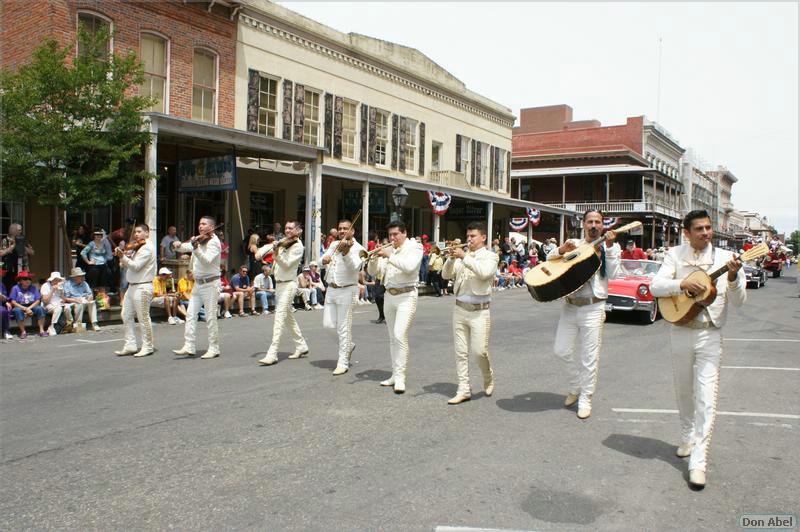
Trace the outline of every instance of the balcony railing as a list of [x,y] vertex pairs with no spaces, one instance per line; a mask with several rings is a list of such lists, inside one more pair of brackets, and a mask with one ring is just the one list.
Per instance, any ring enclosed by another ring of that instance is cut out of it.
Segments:
[[640,213],[651,213],[655,211],[656,213],[676,218],[682,218],[681,210],[676,206],[657,197],[655,204],[649,196],[644,199],[632,200],[617,200],[609,202],[583,202],[579,203],[545,202],[541,202],[543,203],[563,208],[575,210],[577,212],[584,212],[588,210],[599,210],[605,213],[611,214]]
[[458,188],[473,188],[463,172],[459,172],[451,170],[430,171],[430,180],[435,183],[445,186],[448,186]]

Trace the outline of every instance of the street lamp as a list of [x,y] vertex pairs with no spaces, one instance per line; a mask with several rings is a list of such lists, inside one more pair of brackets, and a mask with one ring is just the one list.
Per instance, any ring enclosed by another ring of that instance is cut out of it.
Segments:
[[405,204],[407,200],[408,194],[407,190],[404,187],[403,183],[398,183],[398,185],[393,189],[392,194],[393,202],[395,207],[395,211],[393,221],[402,221],[402,209]]

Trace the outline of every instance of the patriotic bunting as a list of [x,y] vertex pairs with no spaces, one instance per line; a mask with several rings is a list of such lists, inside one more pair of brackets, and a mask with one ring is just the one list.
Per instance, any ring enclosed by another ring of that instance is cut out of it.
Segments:
[[514,231],[519,232],[527,228],[529,222],[528,218],[520,217],[522,218],[510,218],[509,223],[510,228]]
[[448,211],[452,198],[450,194],[441,192],[427,191],[427,194],[429,201],[434,213],[439,216],[444,215]]
[[526,210],[527,212],[527,216],[531,226],[534,227],[538,226],[541,220],[541,212],[537,209],[528,207]]
[[604,229],[608,230],[618,223],[618,219],[615,217],[611,218],[604,218],[603,223]]

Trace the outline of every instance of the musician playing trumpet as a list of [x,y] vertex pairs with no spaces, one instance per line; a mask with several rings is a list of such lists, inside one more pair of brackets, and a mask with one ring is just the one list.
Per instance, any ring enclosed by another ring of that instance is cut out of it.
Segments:
[[362,262],[360,255],[364,249],[353,237],[353,225],[351,220],[343,219],[338,222],[338,240],[332,242],[321,259],[326,271],[327,288],[323,313],[323,328],[336,333],[338,340],[338,361],[332,375],[341,375],[349,371],[351,355],[356,345],[352,341],[352,311],[359,294],[358,279]]
[[292,306],[297,290],[297,270],[304,256],[304,246],[300,240],[303,230],[302,224],[298,221],[290,220],[285,223],[285,237],[279,241],[266,244],[258,249],[255,254],[255,259],[259,261],[270,252],[274,252],[274,275],[276,283],[276,298],[275,317],[271,344],[265,357],[257,362],[262,365],[274,365],[278,360],[277,356],[281,338],[286,324],[290,329],[295,346],[295,351],[287,358],[298,359],[307,354],[309,350],[306,342],[292,312]]
[[447,258],[442,271],[442,278],[446,280],[453,279],[456,301],[453,316],[453,328],[458,388],[455,396],[447,402],[452,405],[471,400],[471,393],[469,373],[469,355],[474,355],[483,375],[484,388],[486,396],[491,396],[494,390],[494,378],[488,349],[491,321],[490,313],[491,289],[499,259],[499,255],[486,248],[487,232],[486,225],[482,222],[472,222],[467,227],[466,244],[452,246],[445,249]]
[[368,264],[368,274],[375,276],[379,274],[386,289],[384,308],[389,333],[392,376],[388,379],[381,382],[381,386],[393,386],[394,392],[400,394],[405,393],[409,350],[408,334],[415,314],[418,296],[417,287],[420,265],[422,261],[423,248],[416,240],[408,238],[405,224],[400,220],[391,222],[386,226],[391,245],[372,250]]
[[727,265],[727,275],[720,276],[715,283],[717,294],[716,299],[688,324],[669,327],[675,386],[681,425],[681,442],[676,451],[678,457],[689,457],[689,485],[695,489],[702,489],[706,482],[707,460],[716,411],[722,343],[721,330],[725,323],[728,303],[738,308],[746,301],[746,278],[740,263],[731,252],[716,248],[711,243],[713,235],[712,223],[709,215],[704,209],[688,212],[683,221],[683,236],[688,243],[670,249],[649,288],[655,297],[674,296],[686,292],[692,295],[702,294],[706,287],[702,284],[685,278],[698,269],[708,272]]
[[[621,276],[620,247],[615,241],[616,235],[614,231],[607,231],[597,246],[595,252],[601,257],[601,265],[598,271],[576,291],[566,297],[560,316],[554,346],[554,354],[562,360],[567,371],[569,380],[569,391],[564,403],[565,408],[578,403],[577,418],[586,419],[591,415],[592,399],[596,387],[603,326],[605,319],[605,305],[608,295],[608,280]],[[595,210],[587,210],[583,216],[584,240],[576,239],[569,240],[548,254],[548,260],[568,254],[584,242],[588,244],[601,238],[604,220],[602,212]],[[573,351],[577,339],[579,352],[575,355]]]

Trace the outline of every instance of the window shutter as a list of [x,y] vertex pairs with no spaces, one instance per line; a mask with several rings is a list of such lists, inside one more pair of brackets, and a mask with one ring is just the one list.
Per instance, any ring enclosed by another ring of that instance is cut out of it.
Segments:
[[293,91],[293,82],[287,79],[284,79],[283,84],[283,102],[282,117],[283,127],[282,136],[284,140],[292,140],[292,134],[291,127],[292,129]]
[[498,148],[492,145],[490,148],[491,159],[490,157],[490,188],[493,190],[497,190],[497,180],[498,174],[497,170],[498,154]]
[[471,154],[470,161],[470,184],[475,187],[476,181],[476,142],[473,138],[470,143]]
[[422,122],[420,122],[419,127],[419,175],[424,177],[425,173],[425,147],[426,149],[425,140],[425,124]]
[[369,107],[365,104],[361,104],[361,114],[360,121],[361,119],[360,138],[360,163],[367,163],[368,129],[368,125]]
[[375,165],[376,136],[376,108],[369,108],[369,124],[368,153],[368,164]]
[[394,114],[392,116],[392,144],[391,163],[391,167],[393,170],[397,170],[398,152],[398,141],[399,137],[398,126],[398,115]]
[[398,117],[398,171],[403,172],[406,170],[405,163],[406,141],[406,117]]
[[[462,172],[461,164],[461,160],[462,156],[461,152],[462,148],[461,143],[462,145],[462,138],[460,134],[456,134],[456,140],[455,151],[456,155],[455,166],[455,172]],[[463,170],[466,171],[466,169]]]
[[294,142],[303,142],[304,118],[304,85],[296,84],[295,87],[294,114]]
[[333,121],[333,95],[326,92],[324,102],[325,107],[324,122],[324,145],[325,151],[328,155],[332,155],[332,138],[334,126]]
[[340,97],[336,97],[334,107],[333,145],[333,156],[337,158],[342,158],[342,128],[343,106],[343,99]]
[[248,75],[248,92],[247,115],[247,131],[252,132],[258,132],[259,97],[259,93],[260,75],[258,71],[249,68]]
[[[508,156],[506,158],[506,183],[510,183],[511,159],[511,154],[512,153],[508,152]],[[508,184],[504,190],[505,190],[509,189]]]

